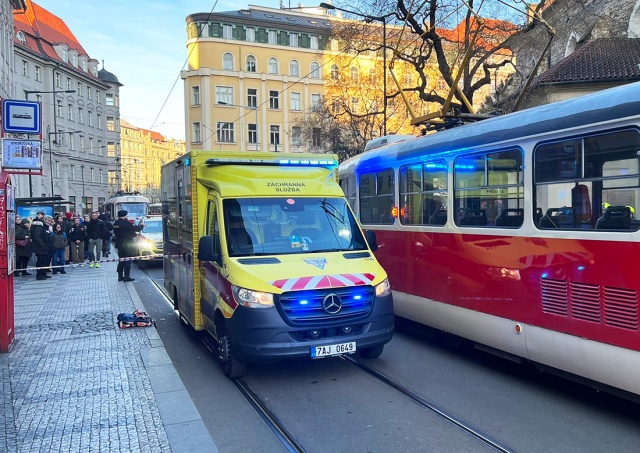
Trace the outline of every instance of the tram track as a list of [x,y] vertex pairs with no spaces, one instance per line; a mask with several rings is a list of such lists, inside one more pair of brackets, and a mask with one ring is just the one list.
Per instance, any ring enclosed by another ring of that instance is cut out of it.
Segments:
[[[482,431],[454,415],[391,378],[369,366],[358,361],[349,355],[344,355],[340,358],[383,384],[393,389],[421,407],[435,414],[480,442],[496,451],[510,453],[517,451],[498,441]],[[242,396],[251,406],[288,452],[303,452],[307,451],[279,418],[250,386],[244,379],[231,379],[234,385]],[[199,339],[217,361],[217,347],[209,335],[202,334]],[[161,285],[157,282],[145,271],[152,284],[169,306],[173,308],[173,302]]]

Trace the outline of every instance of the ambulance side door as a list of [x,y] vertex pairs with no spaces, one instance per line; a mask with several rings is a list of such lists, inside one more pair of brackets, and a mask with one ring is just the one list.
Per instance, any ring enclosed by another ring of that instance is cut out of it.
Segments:
[[220,215],[218,199],[211,190],[208,196],[206,213],[207,217],[205,234],[213,237],[214,246],[214,250],[218,255],[218,260],[214,261],[206,261],[200,263],[201,270],[200,274],[201,282],[201,302],[202,312],[205,317],[205,323],[208,330],[214,333],[213,322],[215,318],[215,311],[217,302],[220,295],[219,288],[224,279],[221,275],[222,263],[220,228]]

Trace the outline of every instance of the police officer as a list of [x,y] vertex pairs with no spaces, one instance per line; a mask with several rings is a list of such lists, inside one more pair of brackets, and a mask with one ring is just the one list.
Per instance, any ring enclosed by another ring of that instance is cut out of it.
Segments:
[[[144,227],[144,219],[137,226],[130,223],[127,217],[128,213],[125,209],[117,212],[118,217],[113,226],[113,232],[115,239],[115,245],[118,252],[119,258],[133,257],[137,255],[135,240],[137,233],[141,231]],[[117,270],[118,274],[118,281],[123,281],[127,282],[135,280],[130,277],[131,261],[127,260],[118,262]]]

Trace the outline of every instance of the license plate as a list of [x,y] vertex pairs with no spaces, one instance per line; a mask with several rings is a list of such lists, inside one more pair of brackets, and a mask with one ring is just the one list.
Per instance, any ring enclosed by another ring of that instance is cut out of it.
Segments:
[[330,345],[320,346],[311,348],[311,359],[340,355],[343,354],[350,354],[356,352],[356,342],[349,342],[345,343]]

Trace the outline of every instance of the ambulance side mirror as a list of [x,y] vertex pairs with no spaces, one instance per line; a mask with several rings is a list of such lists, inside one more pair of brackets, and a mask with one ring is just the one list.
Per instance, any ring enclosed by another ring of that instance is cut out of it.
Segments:
[[368,244],[371,250],[374,252],[379,249],[378,248],[377,240],[376,236],[375,231],[371,230],[366,230],[365,233],[365,237]]
[[216,250],[214,236],[206,236],[202,236],[199,241],[198,254],[198,260],[203,261],[219,261],[219,252]]

